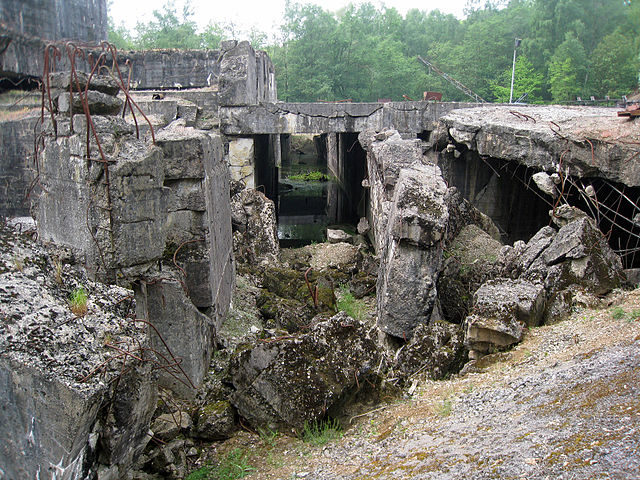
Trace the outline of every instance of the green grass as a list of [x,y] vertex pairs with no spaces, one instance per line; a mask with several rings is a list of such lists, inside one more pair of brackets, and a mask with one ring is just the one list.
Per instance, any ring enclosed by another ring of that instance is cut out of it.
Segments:
[[238,448],[231,451],[224,457],[220,461],[217,466],[206,465],[190,473],[184,480],[234,480],[243,478],[255,471],[255,468],[248,464],[248,452]]
[[364,318],[366,308],[364,302],[355,298],[346,286],[344,286],[339,288],[339,299],[337,302],[338,311],[343,311],[353,318],[362,321]]
[[290,180],[301,181],[305,181],[322,182],[330,180],[327,175],[319,171],[311,171],[303,174],[302,173],[298,174],[291,175],[287,178]]
[[86,292],[83,287],[79,287],[74,290],[70,296],[69,302],[71,311],[77,316],[84,316],[87,312],[87,307],[88,297]]
[[452,402],[449,398],[445,398],[442,402],[437,408],[437,412],[438,416],[442,417],[446,417],[450,415],[452,410]]
[[614,307],[611,311],[611,315],[613,319],[618,320],[626,320],[630,322],[640,319],[640,309],[635,309],[630,312],[628,312],[621,307]]
[[323,420],[310,422],[305,422],[303,431],[301,436],[303,441],[314,446],[321,446],[327,444],[328,442],[342,437],[342,428],[339,422],[334,419]]
[[206,480],[210,478],[210,475],[214,467],[206,465],[190,473],[184,480]]
[[278,436],[278,432],[274,431],[267,427],[265,428],[258,428],[258,433],[262,442],[266,445],[273,447],[275,444]]

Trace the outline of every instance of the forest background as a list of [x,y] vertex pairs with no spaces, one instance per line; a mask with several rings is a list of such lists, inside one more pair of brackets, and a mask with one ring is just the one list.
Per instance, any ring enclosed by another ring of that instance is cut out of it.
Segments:
[[421,99],[424,91],[442,91],[444,101],[470,101],[469,97],[416,59],[418,55],[426,58],[489,102],[509,102],[514,47],[520,38],[515,67],[514,100],[526,94],[525,103],[573,103],[578,98],[618,98],[637,90],[640,72],[640,0],[534,0],[488,1],[468,0],[463,20],[437,11],[410,10],[403,16],[395,8],[377,7],[369,3],[351,4],[337,11],[328,11],[319,6],[287,2],[281,26],[277,32],[241,31],[233,24],[212,21],[203,29],[198,28],[188,2],[179,13],[171,1],[153,12],[153,20],[139,24],[131,31],[110,21],[109,38],[119,49],[188,48],[217,49],[223,39],[248,39],[255,48],[267,51],[275,66],[279,100],[304,102],[349,100],[363,102],[381,99],[401,100],[405,98]]

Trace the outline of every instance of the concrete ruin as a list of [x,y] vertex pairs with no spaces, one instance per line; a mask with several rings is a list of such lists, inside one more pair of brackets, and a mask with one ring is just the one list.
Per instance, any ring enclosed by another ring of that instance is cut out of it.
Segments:
[[[165,361],[157,376],[144,373],[151,364],[144,360],[119,389],[107,382],[74,403],[27,399],[72,397],[79,387],[14,353],[26,349],[27,340],[0,342],[0,378],[10,407],[0,413],[0,436],[19,439],[1,447],[0,478],[44,477],[45,469],[53,468],[47,478],[119,478],[145,442],[158,384],[192,400],[205,380],[221,324],[225,319],[234,283],[232,220],[251,234],[250,216],[263,214],[269,248],[250,261],[267,265],[278,256],[271,218],[277,216],[279,170],[289,154],[290,135],[313,133],[330,170],[348,194],[336,218],[370,225],[368,236],[381,261],[378,277],[378,327],[392,342],[409,345],[398,358],[417,358],[425,352],[434,359],[430,371],[442,371],[437,359],[456,366],[464,359],[463,341],[473,358],[518,342],[526,328],[567,309],[575,286],[598,294],[623,283],[622,267],[611,249],[623,254],[626,268],[637,267],[640,172],[637,165],[639,135],[630,122],[616,118],[611,109],[489,106],[435,102],[286,104],[278,101],[273,66],[265,52],[255,52],[247,42],[232,41],[213,51],[124,52],[118,60],[125,78],[131,65],[131,96],[150,121],[119,114],[127,95],[93,89],[87,102],[68,96],[68,73],[52,84],[54,112],[43,122],[44,150],[27,162],[35,116],[4,123],[0,139],[5,150],[0,178],[0,216],[27,213],[24,193],[30,193],[40,242],[68,250],[93,280],[131,288],[136,304],[135,318],[149,326],[137,341]],[[284,400],[269,406],[272,387],[283,384],[281,368],[253,368],[262,357],[295,356],[297,342],[285,341],[249,349],[237,363],[234,401],[245,417],[290,429],[323,414],[326,401],[339,398],[345,385],[330,385],[306,416],[294,416]],[[461,279],[470,296],[464,305],[442,306],[439,282],[448,265],[463,256],[454,247],[471,230],[508,245],[482,264],[491,266],[491,275]],[[34,77],[42,73],[41,54],[20,68],[16,59],[30,48],[44,48],[4,18],[2,26],[13,35],[1,57],[3,71]],[[139,413],[131,425],[118,415],[109,419],[122,436],[114,439],[98,413],[107,399]],[[57,437],[23,432],[39,432],[70,408],[78,413],[60,428],[70,433],[62,445]],[[349,379],[371,369],[379,355],[369,337],[363,361],[348,365]],[[317,326],[302,340],[316,346],[315,330],[356,328],[341,317]],[[230,202],[230,180],[244,184],[248,189]],[[108,360],[99,342],[91,347],[98,355],[87,368]],[[100,28],[75,35],[86,40],[102,39]],[[568,204],[576,205],[594,217],[594,222],[573,210],[567,214]],[[104,1],[86,4],[100,18]],[[598,229],[612,232],[607,246]],[[28,447],[34,460],[19,462]],[[548,227],[550,210],[559,228]],[[348,340],[357,345],[364,333]],[[300,369],[312,368],[311,358]],[[270,380],[259,389],[260,378]],[[264,195],[250,189],[262,187]]]

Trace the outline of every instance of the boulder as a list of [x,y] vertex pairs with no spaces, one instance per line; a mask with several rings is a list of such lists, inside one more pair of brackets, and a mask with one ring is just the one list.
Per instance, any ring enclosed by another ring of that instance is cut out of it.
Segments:
[[473,224],[477,226],[495,240],[500,241],[501,238],[499,230],[490,217],[482,213],[467,200],[462,195],[456,187],[450,187],[445,194],[445,200],[449,213],[448,225],[446,235],[446,243],[451,242],[459,233],[461,229],[468,225]]
[[208,441],[222,440],[230,437],[235,430],[235,410],[229,401],[225,400],[221,400],[204,405],[198,409],[195,418],[195,425],[193,433],[195,437]]
[[310,265],[314,270],[324,270],[330,268],[338,269],[350,273],[355,272],[361,257],[358,247],[344,242],[329,244],[318,244],[307,247],[312,253]]
[[439,276],[437,285],[439,298],[444,317],[450,322],[461,323],[470,311],[473,303],[473,293],[486,281],[499,275],[499,269],[497,263],[499,251],[502,245],[474,224],[470,224],[463,228],[458,235],[449,245],[444,253],[445,260],[442,271]]
[[567,224],[560,229],[549,246],[543,251],[542,258],[547,267],[558,267],[551,270],[547,276],[546,281],[548,288],[559,290],[575,284],[583,287],[595,294],[603,294],[624,283],[625,278],[620,259],[611,249],[601,233],[589,218],[583,216]]
[[368,234],[371,229],[369,222],[366,217],[362,217],[359,221],[357,226],[357,230],[358,234],[363,235],[364,235]]
[[335,312],[335,298],[332,280],[323,274],[319,274],[313,271],[308,272],[305,279],[305,273],[303,272],[281,267],[271,267],[265,266],[262,271],[260,279],[263,287],[273,294],[283,298],[292,299],[315,308],[319,312]]
[[256,305],[268,328],[274,327],[279,329],[283,329],[290,333],[294,333],[307,326],[317,313],[312,305],[293,299],[280,297],[267,291],[265,291],[256,298]]
[[[124,104],[120,98],[96,91],[90,90],[86,93],[87,106],[91,115],[116,115],[121,111]],[[83,106],[80,94],[74,93],[72,100],[68,92],[63,92],[57,98],[57,110],[61,113],[68,113],[72,108],[74,114],[84,114]],[[85,96],[83,91],[82,97]]]
[[165,442],[168,442],[175,439],[179,434],[189,432],[193,426],[191,418],[187,412],[175,411],[175,412],[163,414],[157,417],[153,422],[151,428],[153,432],[154,436]]
[[[70,72],[57,72],[49,74],[49,84],[50,88],[69,91],[70,85],[75,92],[78,88],[84,91],[87,85],[88,77],[87,73],[76,70],[76,73],[73,79]],[[88,89],[96,91],[112,96],[118,95],[120,88],[116,80],[109,75],[93,75]]]
[[231,361],[231,379],[236,390],[231,397],[231,401],[246,420],[254,427],[267,427],[272,429],[301,431],[305,423],[322,418],[330,408],[348,394],[358,388],[366,376],[371,375],[379,361],[379,353],[364,324],[341,312],[328,320],[316,324],[305,334],[255,344],[237,353]]
[[332,244],[339,243],[353,243],[354,240],[352,235],[349,234],[343,230],[337,229],[327,229],[327,241]]

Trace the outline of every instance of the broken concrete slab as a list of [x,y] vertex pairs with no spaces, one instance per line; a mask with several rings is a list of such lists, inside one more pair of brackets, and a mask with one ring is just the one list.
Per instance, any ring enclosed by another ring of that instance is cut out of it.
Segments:
[[581,286],[597,294],[603,294],[624,283],[625,278],[620,259],[610,248],[601,232],[596,228],[591,219],[585,217],[581,217],[560,229],[549,246],[543,252],[541,258],[549,268],[561,264],[562,270],[556,270],[547,277],[546,283],[553,286],[556,290],[565,288],[573,284]]
[[[518,106],[518,115],[514,115],[512,106],[492,106],[452,111],[440,118],[451,136],[481,155],[512,161],[550,173],[556,172],[558,159],[562,158],[563,168],[570,168],[571,174],[580,177],[599,177],[630,186],[640,186],[640,168],[636,162],[628,161],[638,153],[633,145],[640,141],[640,135],[632,122],[616,117],[614,109],[600,107],[538,106]],[[567,142],[572,145],[567,151]]]
[[437,294],[436,285],[442,262],[444,236],[448,219],[448,210],[445,202],[446,186],[436,166],[418,164],[400,171],[388,221],[387,242],[382,254],[378,280],[378,326],[384,332],[399,338],[410,338],[414,330],[419,324],[428,323]]
[[472,312],[465,320],[465,343],[469,350],[469,359],[475,359],[495,349],[505,348],[518,342],[522,339],[525,326],[537,326],[542,319],[546,298],[545,288],[543,284],[529,282],[525,280],[498,279],[486,282],[474,293],[474,304]]
[[256,266],[261,263],[272,264],[277,263],[278,255],[280,250],[277,232],[276,210],[274,202],[266,197],[263,193],[253,189],[247,188],[234,195],[231,200],[231,215],[234,229],[236,233],[234,237],[234,250],[238,259]]
[[61,113],[68,113],[71,109],[74,114],[79,114],[84,113],[83,99],[86,99],[86,105],[91,115],[116,115],[121,111],[124,104],[120,98],[97,91],[91,90],[83,94],[74,93],[73,98],[71,98],[68,92],[63,92],[56,98],[57,110]]
[[415,329],[413,336],[408,343],[400,348],[396,353],[393,359],[393,372],[398,375],[405,381],[420,371],[429,378],[435,380],[444,378],[447,374],[456,373],[461,369],[466,357],[463,331],[460,325],[456,325],[443,321],[434,321],[428,325],[423,323]]
[[[0,421],[0,467],[7,478],[90,478],[107,465],[112,470],[113,478],[121,478],[149,440],[147,434],[152,414],[156,407],[156,383],[151,364],[135,360],[144,356],[148,343],[145,331],[126,318],[131,291],[118,287],[109,287],[89,280],[68,263],[70,256],[63,256],[63,249],[49,252],[34,244],[29,235],[20,235],[0,223],[0,314],[4,320],[0,326]],[[69,296],[81,286],[86,293],[86,314],[74,314],[69,305]]]
[[379,353],[374,342],[369,336],[365,325],[341,312],[328,320],[314,325],[308,333],[265,343],[259,343],[239,352],[232,360],[231,374],[235,390],[230,400],[253,427],[265,427],[287,431],[302,431],[304,424],[322,418],[331,407],[364,380],[366,376],[372,374],[379,360]]

